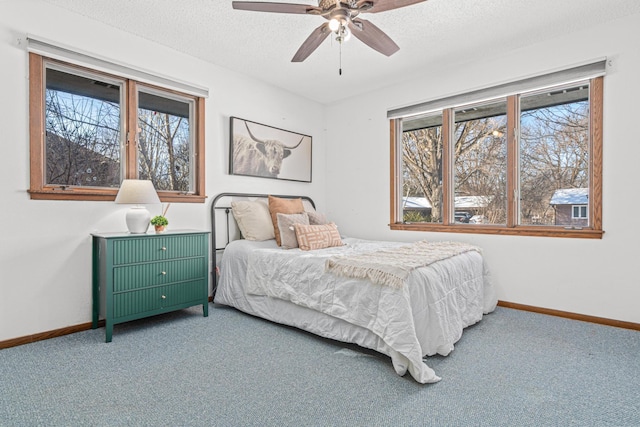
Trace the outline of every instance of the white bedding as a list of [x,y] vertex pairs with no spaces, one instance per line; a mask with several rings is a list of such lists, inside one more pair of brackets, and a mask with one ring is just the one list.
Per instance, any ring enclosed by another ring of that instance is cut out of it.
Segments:
[[356,344],[390,355],[395,371],[402,376],[408,371],[419,383],[429,383],[441,380],[424,361],[422,357],[436,354],[448,355],[461,336],[464,328],[481,320],[483,314],[494,310],[497,301],[481,255],[473,250],[412,271],[405,286],[399,289],[374,284],[366,280],[340,277],[325,271],[325,262],[330,256],[373,251],[405,245],[407,243],[375,242],[345,237],[346,246],[305,252],[298,249],[282,250],[273,240],[261,242],[241,240],[231,242],[225,250],[220,264],[221,274],[215,301],[276,322],[294,326],[325,337]]

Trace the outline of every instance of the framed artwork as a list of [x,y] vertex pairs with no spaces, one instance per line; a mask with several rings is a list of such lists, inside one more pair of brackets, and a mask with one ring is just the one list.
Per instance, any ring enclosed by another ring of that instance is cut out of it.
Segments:
[[235,117],[230,117],[230,159],[229,164],[230,174],[305,182],[311,182],[312,176],[312,137]]

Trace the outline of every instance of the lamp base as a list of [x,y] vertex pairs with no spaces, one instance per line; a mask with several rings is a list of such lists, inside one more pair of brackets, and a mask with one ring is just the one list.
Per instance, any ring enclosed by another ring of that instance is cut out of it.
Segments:
[[141,206],[136,206],[138,207],[133,207],[127,211],[125,219],[128,229],[131,234],[142,234],[146,233],[150,224],[151,216],[149,212],[146,208]]

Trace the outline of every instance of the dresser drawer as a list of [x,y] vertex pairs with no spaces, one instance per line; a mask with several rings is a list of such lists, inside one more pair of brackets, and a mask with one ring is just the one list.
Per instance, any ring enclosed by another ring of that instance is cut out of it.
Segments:
[[148,236],[137,238],[120,239],[113,242],[113,265],[121,265],[145,262],[200,256],[204,256],[207,246],[206,235],[200,234],[196,235],[154,236]]
[[171,285],[152,287],[135,291],[118,293],[113,295],[113,317],[115,322],[119,319],[133,316],[138,317],[145,313],[159,313],[165,310],[170,311],[173,307],[184,305],[190,303],[195,304],[202,303],[202,296],[203,292],[206,288],[206,284],[204,280],[200,279]]
[[206,260],[202,257],[197,258],[192,258],[148,263],[142,264],[121,266],[113,268],[113,293],[144,288],[151,286],[166,284],[191,280],[203,277],[206,273]]

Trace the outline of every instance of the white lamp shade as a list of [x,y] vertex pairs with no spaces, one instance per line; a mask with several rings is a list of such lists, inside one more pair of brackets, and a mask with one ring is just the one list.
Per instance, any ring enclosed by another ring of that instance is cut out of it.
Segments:
[[154,187],[152,182],[148,180],[124,179],[120,187],[114,203],[123,204],[159,204],[160,200]]
[[[125,179],[122,183],[114,203],[123,204],[134,204],[138,205],[147,204],[159,204],[160,200],[154,187],[151,181],[145,180]],[[130,208],[126,215],[126,222],[129,232],[133,234],[141,234],[147,232],[150,222],[151,217],[149,211],[145,208],[140,206]]]

